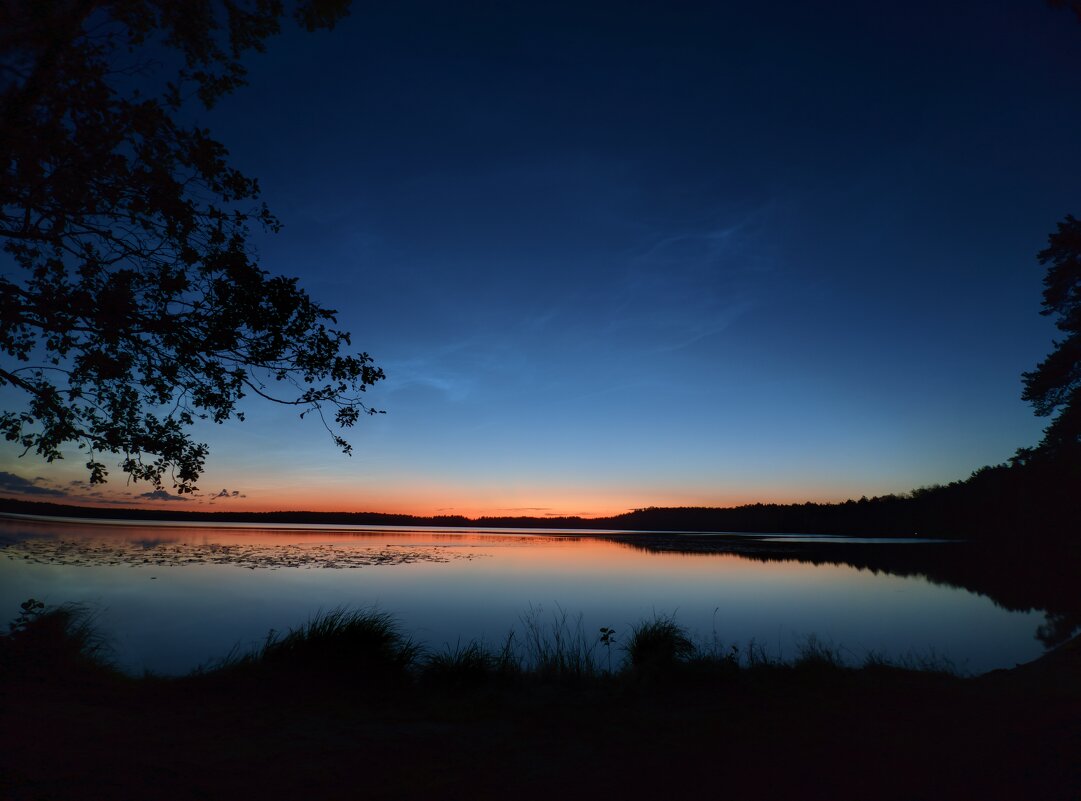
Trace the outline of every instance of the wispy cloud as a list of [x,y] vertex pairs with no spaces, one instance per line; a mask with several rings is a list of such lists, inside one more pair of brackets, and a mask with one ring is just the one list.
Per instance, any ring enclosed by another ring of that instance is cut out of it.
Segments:
[[64,497],[68,494],[59,489],[43,485],[47,481],[39,477],[32,480],[7,472],[0,471],[0,491],[26,495],[48,496],[55,497]]
[[224,488],[221,491],[210,496],[209,501],[211,503],[220,500],[227,500],[237,498],[246,498],[247,496],[236,490],[230,491]]
[[467,399],[474,390],[474,382],[462,368],[463,364],[475,358],[475,354],[482,343],[477,340],[464,340],[444,345],[422,357],[398,360],[388,359],[381,363],[387,374],[385,392],[394,393],[419,388],[434,390],[451,402],[461,402]]
[[620,341],[632,337],[648,340],[647,352],[669,352],[681,349],[722,332],[756,307],[761,280],[773,268],[764,236],[769,208],[748,211],[724,221],[701,221],[684,225],[678,230],[658,230],[644,240],[636,252],[628,255],[624,280],[609,300],[606,336]]
[[158,501],[188,501],[192,499],[181,495],[175,495],[164,490],[159,489],[139,494],[135,497],[140,499]]

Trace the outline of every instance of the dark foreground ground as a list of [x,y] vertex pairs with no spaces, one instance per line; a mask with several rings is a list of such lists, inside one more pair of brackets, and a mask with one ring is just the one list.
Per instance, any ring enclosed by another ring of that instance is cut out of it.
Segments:
[[973,679],[879,667],[850,670],[827,664],[696,671],[686,666],[652,673],[629,671],[615,679],[545,680],[528,676],[478,681],[459,675],[437,683],[314,671],[282,673],[228,671],[176,680],[128,679],[106,671],[77,671],[65,677],[44,671],[8,670],[0,694],[0,798],[15,800],[143,799],[630,798],[1000,799],[1081,799],[1081,642],[1074,640],[1034,664]]

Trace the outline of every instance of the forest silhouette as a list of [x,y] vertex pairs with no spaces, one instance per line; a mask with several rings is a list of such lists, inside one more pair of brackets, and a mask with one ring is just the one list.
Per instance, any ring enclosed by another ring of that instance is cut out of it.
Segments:
[[0,497],[0,511],[116,519],[324,524],[581,529],[610,529],[637,531],[834,534],[865,537],[895,537],[960,539],[985,542],[1055,543],[1077,545],[1077,520],[1081,519],[1081,462],[1074,452],[1052,455],[1043,454],[977,470],[967,479],[905,492],[836,503],[751,504],[733,507],[648,507],[606,517],[461,516],[457,515],[424,516],[375,512],[318,512],[299,510],[256,512],[212,511],[81,506]]

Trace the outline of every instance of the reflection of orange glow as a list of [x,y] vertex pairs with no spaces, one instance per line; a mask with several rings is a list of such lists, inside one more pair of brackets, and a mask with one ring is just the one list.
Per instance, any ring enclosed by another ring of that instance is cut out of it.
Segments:
[[[760,584],[794,581],[804,585],[828,585],[842,579],[852,582],[855,574],[867,572],[866,581],[876,580],[872,573],[841,565],[813,565],[796,561],[759,561],[734,554],[643,550],[599,534],[567,534],[558,532],[417,530],[369,527],[365,529],[327,526],[190,523],[147,523],[143,521],[85,521],[59,522],[30,520],[0,521],[0,529],[38,529],[51,537],[90,537],[93,543],[134,543],[145,549],[160,546],[173,548],[203,545],[240,546],[246,550],[254,546],[289,547],[294,557],[310,550],[332,546],[337,556],[349,548],[441,552],[451,559],[440,558],[439,570],[453,570],[457,555],[469,555],[468,569],[481,581],[487,572],[504,578],[521,573],[533,575],[547,571],[564,578],[588,576],[593,582],[636,582],[646,577],[711,581],[724,585],[754,587]],[[114,556],[100,549],[87,556],[87,563]],[[425,569],[422,564],[413,564],[413,570]],[[139,554],[154,554],[150,549]]]

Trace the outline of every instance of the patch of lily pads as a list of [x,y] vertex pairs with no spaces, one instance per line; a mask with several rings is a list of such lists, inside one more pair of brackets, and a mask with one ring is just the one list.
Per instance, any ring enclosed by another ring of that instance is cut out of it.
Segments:
[[13,543],[0,550],[7,558],[40,564],[75,566],[148,566],[177,567],[214,564],[257,569],[297,568],[302,569],[344,569],[407,564],[422,562],[442,563],[464,559],[469,560],[485,555],[471,550],[434,546],[420,547],[390,544],[383,546],[323,543],[299,544],[276,544],[254,543],[230,544],[145,541],[118,541],[36,538]]

